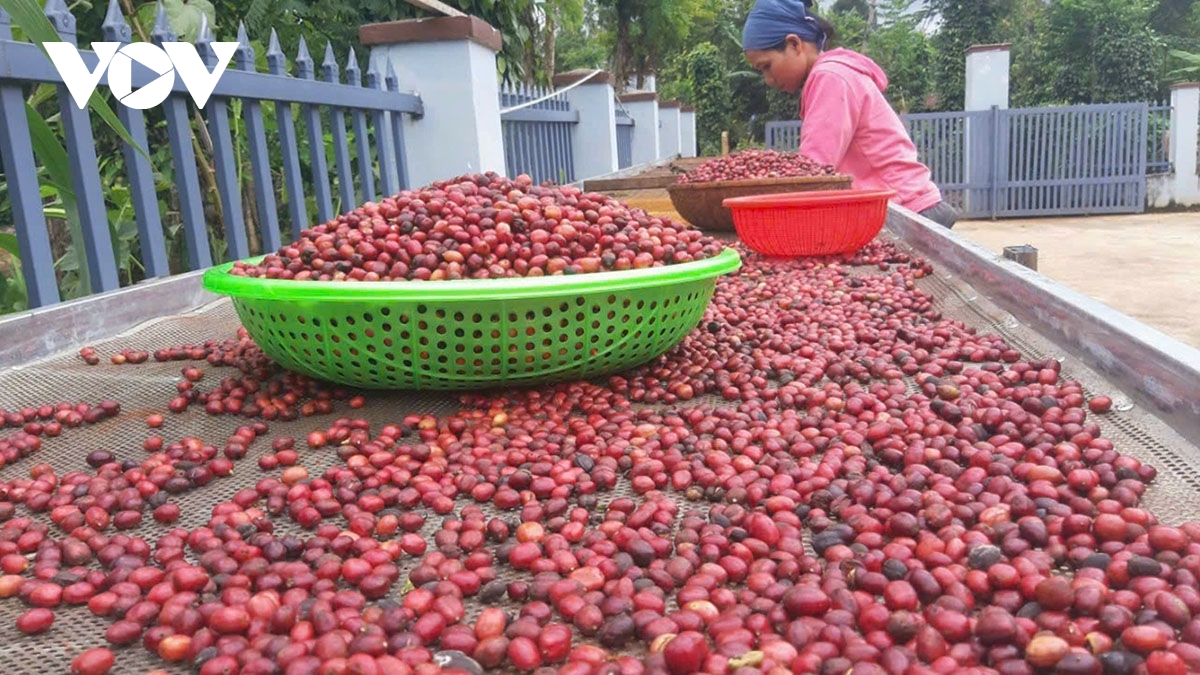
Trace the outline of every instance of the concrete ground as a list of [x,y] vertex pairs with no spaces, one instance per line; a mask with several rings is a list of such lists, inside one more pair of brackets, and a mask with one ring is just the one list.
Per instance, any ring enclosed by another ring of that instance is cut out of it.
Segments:
[[[1038,272],[1192,346],[1200,348],[1200,212],[1007,220],[960,221],[953,231],[999,253],[1007,246],[1029,244],[1038,249]],[[656,215],[678,218],[664,189],[611,193],[614,197]]]
[[1200,348],[1200,212],[1131,215],[1049,218],[1029,220],[960,221],[953,231],[999,253],[1006,246],[1028,244],[1038,249],[1038,269],[1040,273],[1188,344]]

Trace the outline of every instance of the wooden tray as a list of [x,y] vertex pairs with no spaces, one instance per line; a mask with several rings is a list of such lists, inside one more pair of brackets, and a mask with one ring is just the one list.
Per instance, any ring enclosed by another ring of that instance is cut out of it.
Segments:
[[591,179],[584,181],[583,189],[588,192],[613,192],[635,190],[652,190],[666,188],[675,182],[681,174],[687,173],[712,158],[707,157],[683,158],[674,160],[662,166],[656,167],[635,175],[618,178],[609,178]]
[[850,189],[853,178],[844,175],[757,179],[736,181],[720,181],[704,183],[676,183],[667,187],[673,206],[683,219],[694,226],[704,230],[723,231],[735,231],[732,212],[723,206],[723,201],[728,198],[783,193]]

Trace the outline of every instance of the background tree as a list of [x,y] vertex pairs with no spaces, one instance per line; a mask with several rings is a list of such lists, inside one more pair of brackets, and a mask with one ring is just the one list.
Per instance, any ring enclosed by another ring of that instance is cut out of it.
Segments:
[[556,54],[558,33],[582,29],[584,17],[584,0],[543,0],[539,5],[541,20],[539,62],[534,65],[534,69],[551,76],[557,71]]
[[940,109],[961,110],[964,103],[964,62],[966,50],[975,45],[1002,42],[1006,34],[1004,20],[1011,11],[1014,0],[929,0],[929,7],[936,13],[940,23],[933,41],[935,56],[933,63],[934,88]]
[[1168,47],[1172,49],[1188,51],[1200,51],[1200,3],[1195,0],[1162,0],[1152,9],[1149,26],[1162,36]]
[[1018,105],[1074,104],[1156,100],[1162,92],[1165,45],[1159,34],[1149,25],[1155,3],[1144,0],[1057,0],[1033,17],[1033,37],[1014,46],[1013,59],[1021,70],[1015,88]]

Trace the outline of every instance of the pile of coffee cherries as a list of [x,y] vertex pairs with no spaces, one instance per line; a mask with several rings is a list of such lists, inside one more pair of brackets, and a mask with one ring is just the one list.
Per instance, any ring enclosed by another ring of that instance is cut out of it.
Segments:
[[[1185,673],[1200,670],[1200,523],[1165,525],[1141,505],[1155,468],[1117,452],[1096,421],[1113,403],[1062,377],[1056,360],[1031,360],[1001,339],[943,317],[917,283],[931,264],[876,241],[851,259],[769,260],[746,252],[742,271],[721,280],[703,323],[674,350],[642,367],[604,381],[464,395],[457,414],[358,417],[354,411],[373,397],[336,397],[321,385],[275,392],[290,411],[323,400],[296,436],[273,433],[261,418],[213,446],[196,438],[158,439],[139,462],[92,454],[87,468],[59,475],[44,464],[0,483],[0,596],[25,605],[16,628],[31,635],[54,630],[55,611],[79,604],[108,622],[105,646],[81,652],[72,667],[78,673],[120,672],[138,649],[201,673],[399,673],[474,672],[651,673]],[[221,353],[195,384],[242,366],[219,398],[251,401],[276,375],[249,346],[214,342],[208,347],[165,347],[164,360]],[[184,528],[170,505],[217,479],[244,482]],[[151,537],[133,516],[145,510],[168,531]],[[242,459],[259,461],[257,470],[236,470]]]
[[719,181],[744,180],[771,178],[824,176],[837,175],[833,166],[824,165],[800,154],[761,149],[749,149],[707,161],[691,171],[679,177],[677,183],[703,183]]
[[724,247],[684,224],[648,215],[601,194],[583,192],[572,186],[534,185],[526,175],[511,180],[491,173],[464,176],[361,206],[351,212],[301,233],[301,237],[254,265],[238,262],[230,274],[275,279],[334,281],[378,281],[488,279],[588,273],[646,268],[690,262],[713,256]]

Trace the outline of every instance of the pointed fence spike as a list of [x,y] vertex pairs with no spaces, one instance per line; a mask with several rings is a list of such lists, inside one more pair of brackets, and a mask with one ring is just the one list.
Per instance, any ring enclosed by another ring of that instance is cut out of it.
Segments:
[[151,33],[152,40],[156,42],[170,42],[175,41],[177,37],[170,25],[169,20],[161,0],[157,5],[155,21]]
[[277,75],[287,75],[287,64],[286,57],[281,49],[276,31],[272,28],[266,55],[269,73]]
[[250,42],[244,22],[239,22],[237,37],[239,45],[235,54],[235,67],[239,70],[253,72],[256,70],[256,64],[255,51]]
[[365,83],[367,88],[381,89],[383,84],[383,79],[379,69],[378,59],[369,59],[368,64],[368,69],[366,74]]
[[195,42],[196,51],[207,66],[215,66],[218,61],[216,54],[211,45],[214,39],[214,37],[206,15],[201,13],[201,24]]
[[301,36],[299,42],[297,57],[295,58],[296,70],[296,76],[303,79],[313,79],[313,61],[307,47],[305,39]]
[[335,83],[339,82],[339,65],[337,62],[331,42],[327,41],[326,45],[324,58],[321,67],[322,79],[327,82]]
[[213,42],[214,36],[206,14],[201,13],[201,25],[198,34],[197,41]]
[[47,0],[44,7],[44,14],[53,26],[56,32],[68,42],[75,44],[76,26],[75,19],[64,0]]
[[5,10],[0,6],[0,39],[12,39],[11,23],[11,19]]
[[385,79],[386,88],[390,91],[398,91],[398,75],[393,65],[392,61],[388,59],[387,63]]
[[102,35],[105,41],[127,43],[132,42],[132,31],[121,10],[118,0],[110,0],[106,12],[102,25]]
[[361,71],[355,51],[352,47],[349,52],[348,62],[344,70],[346,82],[352,86],[361,86]]

